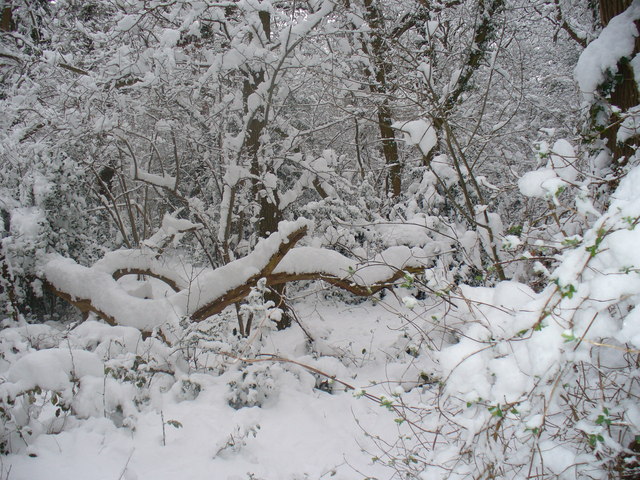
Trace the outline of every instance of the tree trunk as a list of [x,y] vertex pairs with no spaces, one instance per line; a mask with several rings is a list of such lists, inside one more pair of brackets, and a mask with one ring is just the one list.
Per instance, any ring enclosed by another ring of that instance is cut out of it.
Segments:
[[600,16],[601,22],[603,27],[606,27],[612,18],[626,10],[631,4],[631,0],[600,0]]
[[[260,178],[267,174],[276,174],[268,165],[261,165],[259,153],[261,145],[261,137],[267,123],[264,107],[260,107],[248,122],[244,146],[244,150],[251,163],[250,171],[254,177],[252,181],[253,196],[259,207],[257,230],[257,237],[265,238],[278,229],[278,223],[284,218],[278,204],[278,197],[277,192],[273,190],[273,197],[269,195]],[[284,302],[285,285],[279,285],[270,288],[265,294],[265,300],[274,302],[277,307],[283,310],[281,321],[277,323],[277,328],[281,330],[290,326],[292,321],[291,317]],[[243,86],[243,98],[245,109],[245,114],[248,114],[248,100],[251,95],[256,92],[259,85],[264,82],[264,71],[251,71],[245,72],[245,80]],[[260,11],[259,16],[266,41],[270,42],[270,14],[265,11]],[[247,335],[250,326],[247,326]]]
[[[638,88],[630,62],[630,58],[621,58],[617,65],[617,72],[614,78],[614,86],[610,93],[610,104],[618,108],[622,114],[640,103]],[[609,125],[601,134],[612,154],[612,164],[615,169],[625,165],[638,146],[638,138],[631,138],[623,143],[617,142],[617,135],[620,124],[620,113],[613,113],[609,120]],[[612,18],[624,12],[632,4],[631,0],[600,0],[600,14],[602,26],[606,27]],[[640,51],[640,38],[636,36],[635,45],[632,57]],[[640,22],[636,21],[636,28],[640,28]]]
[[382,150],[388,170],[386,185],[386,191],[391,194],[394,199],[401,195],[401,180],[402,168],[399,162],[398,146],[392,126],[392,113],[386,96],[390,90],[388,83],[388,75],[392,70],[392,64],[386,60],[385,44],[382,29],[382,16],[378,6],[373,4],[373,0],[364,0],[366,19],[371,29],[371,34],[370,50],[365,44],[363,49],[371,57],[375,72],[367,72],[370,77],[374,77],[375,82],[370,85],[371,92],[382,95],[383,99],[377,110],[378,125],[382,142]]
[[10,32],[15,30],[15,25],[13,21],[12,14],[11,1],[5,3],[0,20],[0,31],[6,32]]

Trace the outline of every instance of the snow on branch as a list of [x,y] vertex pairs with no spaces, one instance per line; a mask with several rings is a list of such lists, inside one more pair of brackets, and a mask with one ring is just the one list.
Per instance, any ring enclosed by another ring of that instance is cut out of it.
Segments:
[[[334,251],[320,248],[304,247],[293,248],[307,233],[310,221],[301,219],[294,222],[280,222],[278,231],[259,242],[250,254],[216,269],[197,269],[179,261],[163,258],[144,250],[122,250],[110,253],[91,267],[84,267],[69,259],[56,255],[50,256],[43,269],[45,283],[48,289],[84,312],[94,312],[108,323],[134,327],[147,333],[159,328],[166,335],[166,327],[177,326],[180,318],[188,317],[194,321],[201,321],[244,299],[263,277],[270,286],[301,280],[321,280],[360,296],[367,296],[389,287],[408,273],[415,273],[425,270],[418,251],[400,246],[387,249],[371,261],[360,264]],[[130,296],[115,280],[127,274],[147,275],[162,280],[176,292],[163,298],[143,299]]]
[[137,180],[160,188],[164,188],[173,191],[175,191],[177,187],[177,182],[175,177],[168,175],[162,175],[152,174],[141,169],[137,167],[133,169],[133,180]]
[[[296,222],[281,222],[278,231],[258,243],[252,253],[215,270],[207,269],[193,278],[182,278],[158,261],[155,256],[133,251],[114,252],[91,267],[85,267],[58,255],[52,255],[43,268],[45,284],[53,293],[75,305],[83,312],[92,311],[109,323],[135,327],[142,331],[150,332],[157,328],[175,326],[180,318],[197,314],[204,318],[208,308],[228,298],[241,299],[240,293],[250,290],[261,277],[268,275],[291,247],[306,234],[308,221],[300,220]],[[113,273],[121,273],[128,268],[133,273],[145,272],[158,278],[165,277],[176,284],[187,287],[172,295],[157,299],[142,299],[131,296],[113,278]]]
[[640,19],[640,3],[634,1],[628,9],[610,20],[608,24],[602,31],[597,39],[590,43],[580,56],[574,73],[580,89],[587,99],[591,99],[597,88],[604,82],[606,71],[616,72],[618,61],[623,57],[632,56],[638,31],[636,21]]
[[306,247],[301,247],[291,250],[274,271],[273,275],[267,278],[267,285],[273,285],[302,280],[321,280],[360,296],[372,295],[382,289],[391,287],[396,280],[404,277],[406,273],[416,273],[424,271],[425,265],[414,251],[405,246],[390,247],[374,259],[364,264],[358,265],[352,260],[334,251],[320,248]]
[[[198,278],[199,287],[197,293],[206,292],[205,297],[212,300],[199,303],[191,314],[191,318],[196,321],[204,320],[210,316],[220,312],[228,306],[241,300],[246,297],[261,278],[268,277],[293,246],[306,235],[309,222],[305,220],[300,220],[296,222],[280,222],[278,231],[259,243],[251,254],[207,273]],[[189,300],[189,291],[184,291],[177,295],[182,295],[185,300]],[[225,284],[220,282],[225,280],[229,283]]]

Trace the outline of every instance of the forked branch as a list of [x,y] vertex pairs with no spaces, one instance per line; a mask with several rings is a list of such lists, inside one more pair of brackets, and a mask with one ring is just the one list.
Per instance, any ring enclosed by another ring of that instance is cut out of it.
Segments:
[[[222,311],[227,307],[246,298],[261,278],[265,278],[268,287],[303,280],[321,280],[359,296],[369,296],[383,289],[392,287],[397,280],[408,274],[424,271],[424,266],[408,247],[393,247],[382,253],[377,260],[354,268],[355,262],[331,250],[307,247],[293,248],[307,233],[307,220],[295,222],[281,222],[278,231],[259,243],[251,254],[214,270],[209,268],[190,279],[184,264],[171,264],[139,250],[114,251],[91,268],[80,266],[71,260],[55,256],[44,267],[46,287],[54,294],[75,306],[84,313],[93,312],[110,324],[132,326],[146,332],[176,324],[180,318],[188,317],[196,323]],[[176,292],[158,299],[141,299],[129,295],[116,280],[127,274],[147,275],[163,281]],[[181,267],[187,275],[177,273]]]

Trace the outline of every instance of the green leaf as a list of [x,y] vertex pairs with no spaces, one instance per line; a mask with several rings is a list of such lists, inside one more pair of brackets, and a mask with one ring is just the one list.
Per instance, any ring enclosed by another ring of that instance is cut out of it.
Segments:
[[568,237],[570,238],[566,238],[562,241],[562,245],[565,246],[570,247],[574,247],[578,246],[581,242],[582,241],[578,238],[574,237]]
[[607,232],[603,229],[599,229],[596,239],[593,245],[584,248],[590,253],[590,257],[593,258],[598,252],[600,245],[604,238]]
[[573,295],[577,291],[574,285],[570,284],[566,286],[561,288],[561,295],[564,299],[564,297],[571,299],[572,299]]
[[523,230],[523,226],[521,225],[513,225],[507,230],[507,234],[518,236],[520,236],[521,235]]
[[497,406],[492,406],[488,407],[488,411],[492,414],[490,415],[497,417],[502,418],[504,414],[499,405]]
[[590,434],[588,437],[588,441],[591,446],[595,447],[598,442],[603,443],[604,441],[604,437],[600,434]]
[[414,276],[408,273],[404,273],[403,277],[405,281],[401,284],[402,289],[403,288],[407,288],[408,289],[413,287],[414,285]]
[[629,225],[628,229],[633,231],[640,220],[640,217],[625,216],[627,217],[623,217],[623,221],[625,221]]
[[380,401],[380,405],[383,407],[387,408],[388,410],[392,410],[393,408],[393,402],[385,397],[381,397]]

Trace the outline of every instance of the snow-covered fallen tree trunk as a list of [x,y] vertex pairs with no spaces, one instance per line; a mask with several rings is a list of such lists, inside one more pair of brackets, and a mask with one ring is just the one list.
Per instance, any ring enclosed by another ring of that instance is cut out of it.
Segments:
[[[52,254],[43,267],[45,285],[53,293],[80,309],[83,313],[92,312],[108,323],[134,327],[144,332],[151,332],[155,329],[171,331],[182,317],[200,321],[221,312],[227,307],[245,298],[263,277],[267,286],[302,280],[322,280],[360,296],[367,296],[389,287],[408,273],[416,273],[426,268],[419,253],[406,247],[391,247],[380,254],[373,260],[361,265],[337,252],[321,248],[303,247],[293,248],[307,233],[309,221],[302,219],[294,222],[281,222],[277,232],[260,241],[249,255],[216,269],[196,268],[182,262],[160,257],[154,252],[142,250],[123,250],[109,253],[92,267],[81,266],[70,259]],[[162,298],[148,299],[131,296],[116,280],[127,274],[149,275],[163,281],[175,291]]]

